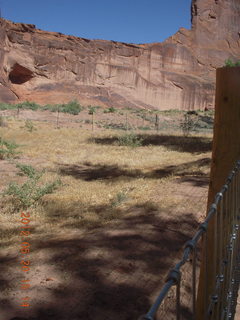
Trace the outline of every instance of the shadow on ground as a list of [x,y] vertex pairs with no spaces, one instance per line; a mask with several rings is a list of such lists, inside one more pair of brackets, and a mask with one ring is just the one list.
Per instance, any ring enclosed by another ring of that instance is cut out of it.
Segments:
[[140,170],[136,169],[121,168],[117,165],[109,165],[95,164],[89,163],[68,165],[66,164],[60,164],[58,169],[61,175],[68,175],[73,177],[77,179],[81,179],[86,181],[101,180],[106,181],[110,180],[111,182],[115,179],[125,179],[134,178],[136,179],[141,178],[160,179],[165,177],[174,175],[183,177],[183,181],[188,181],[193,183],[193,185],[206,185],[208,182],[208,178],[207,174],[203,173],[202,168],[210,165],[210,158],[204,158],[197,160],[178,165],[165,166],[165,167],[144,172]]
[[[97,230],[83,234],[71,233],[71,228],[75,229],[75,225],[65,225],[67,238],[56,237],[51,239],[46,239],[43,235],[33,241],[32,246],[33,253],[48,249],[50,254],[45,257],[44,263],[55,267],[61,275],[67,274],[68,279],[56,288],[44,288],[51,295],[51,299],[36,302],[32,308],[31,317],[4,319],[5,320],[21,319],[36,320],[75,320],[79,319],[98,320],[128,320],[136,319],[147,311],[150,306],[150,296],[156,296],[164,282],[164,278],[169,269],[183,253],[179,251],[185,242],[192,236],[198,224],[193,215],[188,212],[180,217],[170,215],[171,210],[166,216],[160,214],[158,207],[146,211],[146,205],[144,203],[130,209],[134,213],[122,217],[118,224],[109,225]],[[7,270],[7,260],[1,256],[1,277],[0,282],[4,281]],[[10,299],[1,300],[1,306],[9,306],[18,313],[17,307],[11,303]],[[44,290],[39,282],[37,290]],[[12,264],[18,261],[11,261]],[[5,286],[10,285],[4,282]]]
[[[170,150],[182,152],[201,153],[211,151],[212,143],[211,139],[204,137],[190,137],[192,136],[187,137],[171,135],[144,135],[140,134],[136,136],[142,140],[142,145],[145,146],[153,145],[154,146],[164,146]],[[113,137],[94,138],[94,142],[98,144],[109,145],[118,145],[118,136],[111,136]],[[92,143],[92,138],[91,141]]]

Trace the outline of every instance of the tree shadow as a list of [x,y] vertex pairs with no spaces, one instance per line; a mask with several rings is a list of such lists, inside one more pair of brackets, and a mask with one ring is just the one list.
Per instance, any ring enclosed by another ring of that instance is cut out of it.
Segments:
[[202,168],[210,165],[211,159],[209,158],[204,158],[177,165],[166,166],[162,168],[144,172],[138,169],[133,169],[121,168],[117,165],[111,165],[93,164],[89,162],[84,164],[75,164],[71,165],[63,164],[59,164],[59,169],[60,174],[65,175],[71,176],[77,179],[88,181],[101,180],[106,182],[109,181],[113,182],[114,180],[134,178],[135,179],[142,178],[159,179],[174,175],[183,177],[183,181],[193,182],[191,183],[197,186],[204,185],[208,184],[208,175],[202,172],[201,169]]
[[[157,294],[164,283],[164,279],[169,270],[182,255],[182,246],[192,235],[198,224],[195,218],[191,213],[175,216],[170,215],[171,209],[164,214],[157,206],[150,203],[142,203],[129,209],[130,214],[122,215],[118,222],[83,234],[71,234],[71,229],[76,229],[76,225],[67,223],[63,226],[66,230],[67,237],[61,238],[61,236],[51,238],[37,237],[31,240],[33,253],[38,253],[44,250],[48,250],[49,254],[45,256],[45,264],[54,266],[58,273],[62,276],[67,273],[67,281],[63,281],[59,286],[44,289],[51,293],[51,298],[44,302],[40,301],[34,304],[31,313],[26,319],[45,320],[53,319],[60,320],[74,319],[105,320],[111,319],[120,320],[138,319],[141,314],[145,314],[151,305],[150,296]],[[3,260],[6,267],[2,269],[2,278],[7,271],[7,262]],[[37,286],[43,291],[40,282]],[[17,312],[16,306],[11,306]],[[96,211],[100,208],[96,207]]]
[[209,185],[209,176],[207,175],[192,176],[190,175],[185,175],[178,179],[179,184],[180,183],[182,183],[186,182],[191,183],[191,185],[198,187],[205,187]]
[[173,165],[164,167],[164,168],[154,170],[147,175],[147,177],[150,177],[156,179],[161,179],[161,178],[173,175],[180,177],[181,177],[180,181],[183,182],[189,182],[194,185],[197,186],[205,186],[209,183],[209,179],[208,174],[204,173],[201,169],[205,167],[210,165],[212,159],[208,158],[203,158],[196,160],[192,161],[178,165]]
[[[199,153],[207,152],[211,151],[212,147],[212,142],[210,138],[204,137],[189,136],[189,137],[180,136],[172,135],[157,135],[137,134],[137,138],[142,140],[142,145],[145,146],[153,145],[154,146],[164,146],[170,150],[182,152]],[[117,145],[118,140],[118,136],[113,136],[111,137],[102,137],[94,138],[95,143],[99,144],[108,145]]]
[[61,175],[67,175],[72,176],[77,179],[81,179],[86,181],[101,180],[111,180],[121,177],[134,178],[143,176],[141,170],[128,170],[121,168],[117,165],[110,165],[94,164],[87,162],[89,163],[79,164],[70,165],[64,164],[60,164],[59,170]]

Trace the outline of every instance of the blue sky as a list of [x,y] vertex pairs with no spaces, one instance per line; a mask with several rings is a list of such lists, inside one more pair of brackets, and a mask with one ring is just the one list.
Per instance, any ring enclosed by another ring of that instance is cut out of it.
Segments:
[[21,22],[35,24],[37,28],[49,31],[54,31],[91,39],[102,39],[119,41],[133,43],[139,43],[160,42],[176,32],[181,27],[190,28],[190,10],[191,0],[0,0],[0,5],[2,16],[6,19],[16,22]]

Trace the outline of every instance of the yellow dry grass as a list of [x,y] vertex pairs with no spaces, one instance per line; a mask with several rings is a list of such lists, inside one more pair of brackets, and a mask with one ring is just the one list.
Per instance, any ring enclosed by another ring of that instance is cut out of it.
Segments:
[[[57,178],[61,178],[62,184],[53,194],[45,195],[38,205],[31,209],[32,224],[42,233],[65,232],[69,229],[77,229],[81,230],[98,227],[111,221],[121,219],[122,215],[131,214],[139,205],[146,206],[146,211],[161,207],[177,206],[178,200],[172,192],[173,183],[177,176],[184,174],[195,175],[207,175],[209,168],[209,164],[200,160],[210,157],[210,151],[206,150],[195,152],[196,147],[194,137],[188,139],[193,139],[194,152],[190,149],[183,151],[185,140],[180,137],[175,137],[175,148],[165,143],[154,143],[135,148],[124,146],[119,146],[114,143],[123,132],[114,131],[96,132],[92,133],[80,128],[66,128],[56,129],[52,124],[36,122],[37,131],[29,132],[24,127],[24,122],[10,119],[7,127],[0,128],[0,136],[8,140],[14,141],[20,145],[19,149],[22,153],[16,162],[30,164],[35,168],[47,170],[42,182],[51,181]],[[18,226],[19,213],[10,213],[9,206],[3,200],[0,218],[5,231],[1,234],[3,244],[11,244],[10,240],[16,236],[15,230]],[[211,140],[211,136],[202,138],[206,144]],[[104,144],[105,139],[112,139],[113,143]],[[196,144],[200,141],[201,137],[196,137]],[[15,176],[17,182],[19,177]]]

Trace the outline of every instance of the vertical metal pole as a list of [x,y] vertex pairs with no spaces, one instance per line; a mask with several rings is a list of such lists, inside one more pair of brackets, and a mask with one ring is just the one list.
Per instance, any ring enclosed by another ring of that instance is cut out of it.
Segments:
[[180,320],[181,318],[180,308],[181,304],[180,299],[180,292],[181,280],[181,276],[180,278],[176,285],[176,320]]
[[196,313],[196,257],[197,253],[196,251],[196,247],[193,248],[192,257],[192,305],[193,319],[195,319]]
[[218,296],[217,308],[216,313],[216,319],[220,319],[221,309],[222,302],[221,299],[222,294],[223,270],[223,208],[224,196],[223,194],[219,204],[219,208],[217,218],[218,216],[217,230],[218,228],[218,258],[217,262],[218,270],[217,274],[218,276],[219,285],[217,294]]
[[142,116],[142,126],[144,129],[145,121],[145,111]]
[[92,112],[92,131],[94,131],[94,112]]
[[58,106],[57,117],[57,128],[59,128],[59,108]]
[[205,240],[204,244],[205,248],[206,259],[205,260],[205,283],[204,287],[205,291],[204,298],[205,305],[204,309],[205,311],[203,317],[204,315],[204,320],[207,320],[208,302],[208,238],[207,231],[204,236]]
[[229,186],[226,192],[225,202],[224,209],[224,249],[225,253],[224,258],[224,275],[223,290],[223,294],[221,298],[222,299],[223,309],[223,315],[224,313],[223,319],[226,319],[227,315],[228,292],[228,285],[229,273],[228,275],[229,267],[229,261],[230,257],[229,250],[229,214],[230,194],[230,186]]
[[234,177],[232,179],[229,186],[229,202],[228,223],[228,238],[229,244],[228,242],[229,259],[227,277],[227,293],[228,297],[227,304],[227,318],[229,319],[231,318],[230,309],[231,311],[232,291],[232,274],[233,254],[234,247],[233,230],[233,220],[232,222],[233,214],[233,209],[234,211],[233,205],[234,185],[234,180],[233,182]]
[[159,117],[156,113],[155,125],[156,131],[159,132]]
[[128,113],[126,111],[126,129],[128,132],[129,127],[128,129]]

